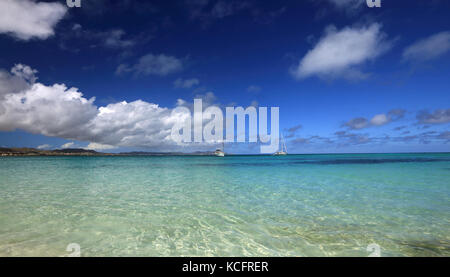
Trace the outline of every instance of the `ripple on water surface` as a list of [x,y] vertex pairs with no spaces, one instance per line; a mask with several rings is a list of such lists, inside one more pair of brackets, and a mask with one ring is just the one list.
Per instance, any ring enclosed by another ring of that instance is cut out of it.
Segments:
[[199,157],[16,157],[0,158],[0,256],[67,256],[66,248],[69,243],[79,243],[82,256],[368,256],[367,246],[372,243],[380,244],[382,256],[450,256],[450,154],[374,154],[370,155],[291,155],[284,157],[259,156]]

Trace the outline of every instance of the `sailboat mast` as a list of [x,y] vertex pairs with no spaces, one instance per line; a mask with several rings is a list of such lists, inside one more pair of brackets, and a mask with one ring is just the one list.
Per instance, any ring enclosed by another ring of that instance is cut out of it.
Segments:
[[279,145],[280,147],[279,152],[282,152],[283,150],[282,133],[281,135],[280,133],[279,141]]

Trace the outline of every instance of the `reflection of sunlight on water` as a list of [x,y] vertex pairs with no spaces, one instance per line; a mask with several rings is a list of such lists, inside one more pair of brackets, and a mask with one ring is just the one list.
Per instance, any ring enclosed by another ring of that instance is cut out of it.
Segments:
[[[346,157],[341,155],[289,156],[278,159],[271,157],[227,157],[220,159],[213,157],[78,157],[9,158],[1,160],[0,174],[7,177],[0,179],[1,196],[0,201],[0,256],[67,256],[66,248],[69,243],[76,242],[81,246],[83,256],[346,256],[368,256],[367,246],[373,243],[380,245],[383,256],[449,256],[450,252],[448,202],[449,188],[444,181],[449,179],[450,171],[441,170],[449,165],[449,155],[407,155],[391,157],[367,156]],[[384,161],[392,158],[392,162],[360,163],[333,163],[333,161],[346,159],[361,160],[380,159]],[[400,162],[404,160],[416,160],[413,162]]]

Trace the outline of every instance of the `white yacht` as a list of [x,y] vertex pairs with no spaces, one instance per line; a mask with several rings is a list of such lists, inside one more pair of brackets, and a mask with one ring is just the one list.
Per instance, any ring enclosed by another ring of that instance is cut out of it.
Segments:
[[224,149],[224,145],[225,145],[223,141],[222,145],[222,149],[216,149],[216,151],[214,153],[215,156],[220,157],[224,157],[225,155]]
[[285,143],[283,135],[281,133],[281,150],[274,153],[273,155],[277,156],[281,156],[289,154],[287,152],[287,148]]

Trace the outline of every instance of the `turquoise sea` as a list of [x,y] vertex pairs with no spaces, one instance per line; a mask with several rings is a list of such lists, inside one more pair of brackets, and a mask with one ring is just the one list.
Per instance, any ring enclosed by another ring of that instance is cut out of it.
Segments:
[[450,256],[450,154],[348,154],[344,155],[291,155],[283,157],[267,156],[228,156],[223,158],[194,156],[164,157],[0,157],[0,256],[63,256],[69,254],[65,249],[71,242],[79,245],[82,256],[368,256],[367,245],[379,244],[381,256]]

